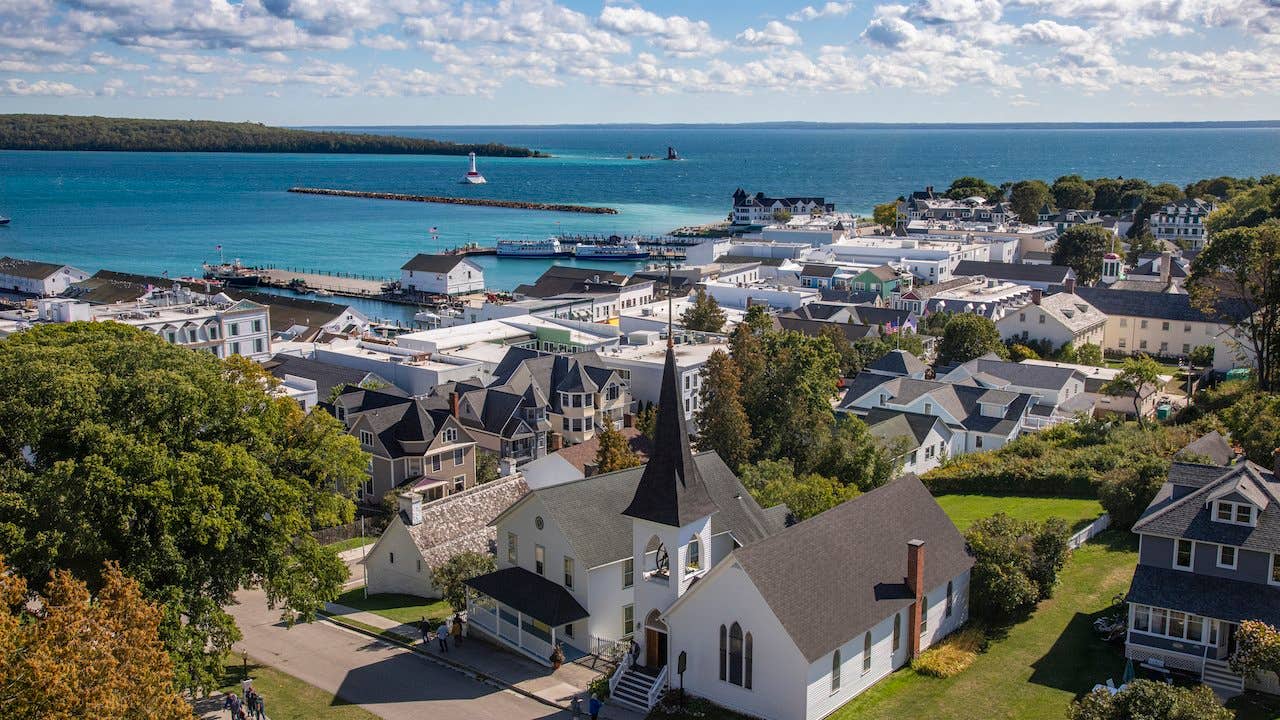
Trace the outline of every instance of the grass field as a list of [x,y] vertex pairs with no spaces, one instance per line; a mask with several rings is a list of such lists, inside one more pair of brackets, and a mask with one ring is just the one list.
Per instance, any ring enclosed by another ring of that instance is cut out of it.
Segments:
[[1097,500],[1065,498],[969,495],[952,494],[939,496],[935,499],[962,532],[976,520],[1002,511],[1018,519],[1041,522],[1053,515],[1062,518],[1075,530],[1091,522],[1104,512]]
[[334,601],[339,604],[375,613],[400,623],[417,623],[424,617],[437,621],[453,616],[453,609],[444,601],[428,601],[416,596],[397,594],[377,594],[364,598],[364,588],[357,588],[344,593]]
[[1027,620],[995,633],[991,644],[969,669],[950,679],[933,679],[904,668],[882,681],[832,715],[838,720],[899,720],[903,718],[1000,719],[1065,718],[1070,703],[1097,683],[1122,677],[1125,663],[1121,650],[1093,637],[1092,621],[1111,606],[1113,596],[1127,590],[1136,561],[1136,542],[1128,533],[1108,532],[1076,551],[1061,574],[1054,598],[1044,601]]
[[[256,664],[251,659],[247,667],[255,689],[263,695],[267,715],[273,720],[376,720],[377,716],[358,706],[349,704],[331,694],[275,669]],[[244,666],[239,662],[227,665],[221,691],[240,693],[240,682],[243,678]]]
[[357,548],[374,543],[378,539],[373,537],[357,537],[328,544],[325,546],[332,549],[336,552],[341,552],[352,549]]

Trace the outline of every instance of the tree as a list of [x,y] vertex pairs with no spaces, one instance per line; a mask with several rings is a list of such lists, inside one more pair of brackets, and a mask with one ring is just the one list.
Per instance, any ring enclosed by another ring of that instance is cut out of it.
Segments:
[[143,599],[138,583],[126,577],[115,562],[106,563],[100,573],[101,586],[95,595],[67,569],[54,572],[32,605],[26,581],[0,560],[0,644],[4,660],[0,664],[0,684],[5,717],[11,720],[41,720],[47,718],[125,717],[152,720],[195,720],[191,708],[175,686],[172,662],[157,631],[164,613],[160,607]]
[[726,317],[715,298],[707,294],[703,288],[697,288],[693,303],[681,316],[680,323],[689,330],[699,332],[718,333],[723,327],[726,321]]
[[995,353],[1002,357],[1008,357],[1008,352],[995,325],[990,319],[971,313],[961,313],[952,317],[946,326],[939,347],[939,360],[944,363],[962,363],[990,353]]
[[1192,349],[1188,356],[1188,361],[1193,367],[1208,368],[1213,366],[1215,354],[1215,349],[1213,345],[1208,344],[1196,346]]
[[1069,541],[1071,534],[1069,527],[1063,519],[1055,517],[1049,517],[1036,529],[1031,542],[1031,554],[1027,575],[1038,588],[1038,599],[1043,600],[1051,597],[1059,572],[1064,566],[1070,554]]
[[10,386],[0,405],[0,552],[41,591],[52,569],[66,569],[93,589],[102,587],[104,562],[113,560],[140,583],[145,597],[164,606],[160,634],[172,658],[181,688],[214,688],[226,652],[240,634],[223,608],[239,587],[260,585],[289,621],[309,617],[339,593],[348,572],[333,552],[320,546],[308,531],[349,521],[355,508],[345,495],[365,474],[366,457],[355,439],[328,413],[303,413],[295,402],[266,392],[274,381],[259,366],[238,356],[224,360],[176,346],[127,325],[112,323],[74,323],[36,326],[0,341],[0,375]]
[[950,320],[956,313],[942,311],[931,313],[925,316],[921,330],[923,334],[940,337],[944,334],[945,329]]
[[860,494],[856,486],[844,485],[834,479],[816,474],[796,476],[787,463],[783,462],[768,467],[770,478],[751,493],[762,507],[771,507],[784,503],[798,521],[807,519]]
[[1013,184],[1010,193],[1010,201],[1012,208],[1022,222],[1032,224],[1037,222],[1040,209],[1051,202],[1052,196],[1049,186],[1039,180],[1025,180]]
[[1084,343],[1076,351],[1076,364],[1098,367],[1104,367],[1104,355],[1102,349],[1099,345],[1091,343]]
[[1067,266],[1074,270],[1080,284],[1091,285],[1101,279],[1103,255],[1109,251],[1114,236],[1107,230],[1097,225],[1076,225],[1066,229],[1059,237],[1053,251],[1052,260],[1053,264]]
[[901,443],[892,443],[887,446],[871,435],[865,421],[850,415],[841,415],[832,426],[830,437],[826,440],[820,453],[816,469],[846,485],[854,486],[863,491],[868,491],[886,483],[896,475],[901,466],[895,460],[906,451]]
[[1207,685],[1198,685],[1188,688],[1142,679],[1132,681],[1122,690],[1114,695],[1104,689],[1095,690],[1072,704],[1069,714],[1070,720],[1231,720],[1236,714],[1221,705],[1213,691]]
[[1162,384],[1160,377],[1163,367],[1144,353],[1126,359],[1119,374],[1101,387],[1102,393],[1112,396],[1124,396],[1131,395],[1136,398],[1136,407],[1139,425],[1145,427],[1146,419],[1143,411],[1146,399],[1160,390]]
[[1280,355],[1280,221],[1273,220],[1256,227],[1233,227],[1214,233],[1213,240],[1193,259],[1188,287],[1193,303],[1204,312],[1230,325],[1240,344],[1253,356],[1260,387],[1264,390],[1276,390],[1275,366]]
[[747,375],[743,372],[744,404],[758,444],[757,458],[793,458],[799,468],[810,470],[832,423],[831,402],[840,376],[839,357],[826,337],[809,337],[793,331],[767,332],[761,339],[763,365],[753,383],[748,385]]
[[1009,346],[1009,351],[1010,359],[1015,362],[1019,362],[1030,359],[1040,359],[1040,356],[1036,350],[1024,344],[1018,343],[1014,343]]
[[873,212],[873,221],[885,231],[895,226],[898,220],[898,204],[894,202],[880,204],[875,206]]
[[1210,179],[1204,179],[1188,185],[1184,189],[1185,196],[1189,198],[1198,198],[1211,197],[1221,200],[1226,200],[1257,185],[1257,181],[1252,178],[1239,178],[1224,176]]
[[751,457],[755,443],[752,437],[750,423],[742,403],[741,378],[736,364],[724,351],[716,350],[709,357],[701,372],[700,402],[695,414],[698,430],[698,449],[703,450],[714,450],[730,468],[736,470]]
[[497,568],[492,554],[469,551],[455,555],[445,562],[432,570],[433,583],[441,593],[443,599],[458,613],[466,608],[466,580],[492,572]]
[[981,178],[970,176],[964,176],[954,180],[944,195],[951,199],[960,200],[970,197],[979,196],[989,201],[995,202],[1000,200],[1002,195],[1000,189]]
[[965,533],[966,541],[975,560],[971,576],[970,598],[977,616],[989,620],[1004,620],[1050,596],[1058,575],[1069,555],[1067,544],[1069,530],[1060,518],[1051,518],[1040,524],[1015,519],[1003,513],[975,521]]
[[495,454],[487,452],[478,452],[476,463],[476,483],[483,484],[497,480],[500,476],[500,470],[498,458]]
[[655,436],[658,408],[655,404],[649,402],[637,412],[635,421],[637,429],[652,442]]
[[1126,261],[1131,265],[1138,264],[1140,257],[1145,254],[1159,253],[1163,251],[1165,247],[1163,242],[1154,237],[1149,230],[1145,230],[1136,237],[1131,238],[1129,242],[1129,249],[1125,256]]
[[1099,178],[1088,181],[1094,192],[1094,197],[1091,209],[1112,213],[1117,213],[1123,210],[1121,199],[1124,192],[1122,180],[1107,178]]
[[788,223],[792,218],[792,212],[782,209],[776,209],[772,214],[772,218],[775,222],[782,223]]
[[627,439],[615,427],[611,418],[605,416],[604,427],[598,432],[598,447],[595,460],[597,472],[602,474],[639,466],[643,463],[637,453],[632,450]]
[[1091,209],[1095,194],[1093,188],[1078,175],[1059,177],[1054,183],[1051,189],[1056,207],[1063,209]]
[[1263,622],[1250,620],[1241,623],[1236,633],[1236,650],[1229,660],[1232,671],[1245,676],[1268,672],[1280,674],[1280,630]]
[[1207,231],[1212,235],[1229,228],[1242,227],[1256,227],[1270,220],[1280,219],[1280,175],[1268,175],[1260,179],[1256,185],[1232,195],[1228,202],[1222,204],[1205,221]]

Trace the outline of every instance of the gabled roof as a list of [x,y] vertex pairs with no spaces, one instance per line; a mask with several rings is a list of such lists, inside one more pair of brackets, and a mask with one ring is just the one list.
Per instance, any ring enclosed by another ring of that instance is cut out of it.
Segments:
[[911,441],[906,449],[911,450],[920,447],[928,437],[933,428],[942,421],[938,417],[922,414],[875,408],[868,412],[864,420],[868,426],[869,432],[875,437],[887,443],[893,443],[897,438],[906,437]]
[[228,288],[223,292],[234,299],[247,299],[270,307],[270,326],[274,333],[285,332],[294,327],[304,327],[317,329],[336,320],[349,311],[356,312],[350,306],[339,303],[308,299],[299,297],[240,290],[235,288]]
[[[889,396],[889,402],[895,405],[906,405],[925,395],[958,421],[965,430],[1005,436],[1012,434],[1034,399],[1029,394],[1008,392],[948,382],[885,376],[867,372],[858,374],[849,385],[839,407],[858,413],[865,412],[856,405],[857,400],[878,390]],[[981,413],[982,402],[1006,407],[1004,414],[998,418]]]
[[867,370],[883,374],[906,377],[922,376],[928,368],[920,359],[907,351],[898,349],[889,352],[868,366]]
[[38,280],[44,280],[55,274],[68,265],[15,258],[5,256],[0,258],[0,274],[15,277],[19,277]]
[[924,540],[924,586],[931,590],[962,574],[973,565],[960,532],[914,474],[909,474],[756,543],[733,551],[732,558],[739,563],[807,661],[815,661],[891,615],[909,606],[914,600],[906,584],[908,541]]
[[1016,385],[1022,387],[1059,391],[1072,380],[1084,380],[1085,376],[1076,369],[1044,365],[1006,361],[992,356],[985,356],[965,363],[948,373],[946,377],[959,376],[958,371],[976,379],[983,385]]
[[[1251,462],[1247,461],[1222,470],[1218,478],[1189,493],[1180,496],[1173,492],[1172,483],[1166,482],[1133,528],[1134,532],[1231,545],[1261,552],[1280,552],[1280,484],[1272,473]],[[1230,493],[1242,495],[1256,505],[1265,502],[1255,527],[1218,522],[1212,519],[1211,509],[1205,505],[1215,498]]]
[[628,516],[674,527],[682,527],[700,518],[711,515],[718,509],[708,492],[691,452],[674,349],[669,340],[659,398],[659,409],[655,424],[654,450],[642,474],[631,502],[622,513]]
[[405,526],[426,565],[434,570],[459,553],[466,551],[489,553],[494,551],[495,531],[490,522],[529,490],[525,482],[518,474],[468,489],[422,505],[422,520],[421,524]]
[[359,384],[371,375],[370,371],[352,369],[347,367],[316,360],[281,354],[277,354],[261,364],[275,377],[282,380],[287,374],[314,380],[317,385],[317,394],[321,400],[328,398],[333,388]]
[[[425,445],[430,444],[449,417],[449,411],[428,407],[428,403],[412,398],[407,398],[380,391],[358,390],[345,393],[341,396],[348,409],[348,416],[353,429],[358,421],[363,421],[366,427],[377,436],[378,441],[391,458],[422,455]],[[358,408],[352,409],[348,397],[360,399]],[[459,439],[471,440],[464,433]]]
[[465,256],[460,255],[428,254],[419,253],[402,266],[401,270],[442,273],[447,273],[465,260]]
[[1191,442],[1176,453],[1175,458],[1181,456],[1202,456],[1207,458],[1216,465],[1223,466],[1229,465],[1236,455],[1234,450],[1225,438],[1217,431],[1212,431]]
[[811,263],[804,266],[801,272],[801,276],[824,277],[828,278],[834,276],[839,269],[837,266]]
[[1217,312],[1210,316],[1193,304],[1189,295],[1146,291],[1116,290],[1099,287],[1079,287],[1075,292],[1104,314],[1187,322],[1227,323],[1232,318],[1245,317],[1251,312],[1248,304],[1242,300],[1228,298],[1219,302]]

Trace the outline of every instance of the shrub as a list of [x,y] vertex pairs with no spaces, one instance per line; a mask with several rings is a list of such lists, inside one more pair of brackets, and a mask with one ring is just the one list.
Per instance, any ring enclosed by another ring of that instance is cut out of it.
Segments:
[[1104,476],[1099,486],[1099,500],[1111,517],[1113,527],[1127,530],[1131,527],[1154,498],[1168,474],[1170,463],[1157,457],[1140,458],[1132,464],[1113,469]]
[[1001,621],[1035,605],[1038,601],[1051,596],[1057,577],[1069,554],[1067,543],[1069,532],[1062,519],[1051,518],[1040,524],[1017,520],[1002,512],[973,523],[964,536],[975,561],[971,576],[970,597],[975,617]]
[[593,694],[598,696],[602,700],[608,699],[610,692],[609,676],[604,675],[599,675],[592,679],[588,685],[587,689],[588,693],[588,697]]
[[922,653],[919,657],[912,661],[912,668],[922,675],[939,678],[948,678],[956,675],[969,667],[986,645],[986,636],[982,629],[971,626],[950,635],[940,643]]
[[1072,705],[1068,715],[1072,720],[1231,720],[1235,714],[1223,707],[1209,686],[1198,685],[1189,689],[1147,680],[1135,680],[1114,696],[1103,690],[1098,690],[1090,693]]

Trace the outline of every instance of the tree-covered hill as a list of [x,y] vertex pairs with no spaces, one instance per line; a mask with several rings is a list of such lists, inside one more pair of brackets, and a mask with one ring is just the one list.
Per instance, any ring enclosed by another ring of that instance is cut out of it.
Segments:
[[194,120],[170,120],[58,115],[12,114],[0,116],[0,149],[23,150],[300,153],[467,155],[470,151],[482,156],[533,157],[541,154],[533,150],[494,143],[464,144],[427,139],[383,135],[289,129],[260,124]]

